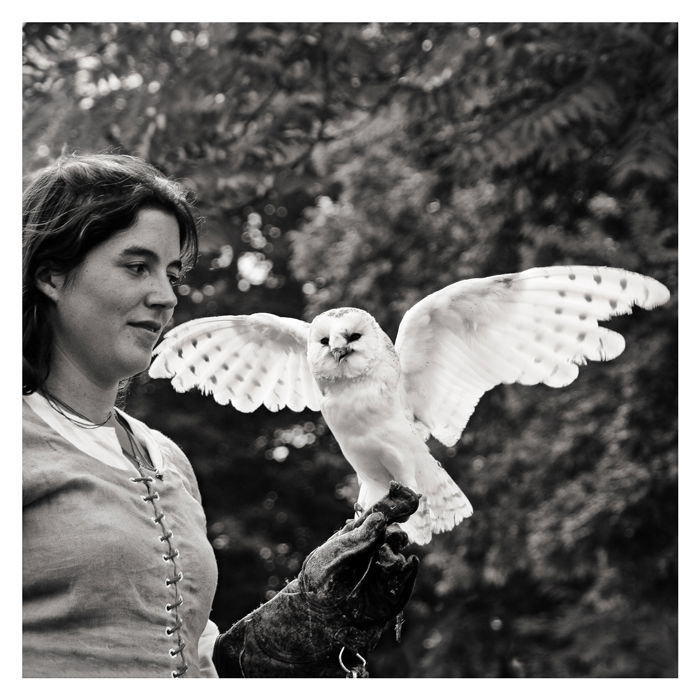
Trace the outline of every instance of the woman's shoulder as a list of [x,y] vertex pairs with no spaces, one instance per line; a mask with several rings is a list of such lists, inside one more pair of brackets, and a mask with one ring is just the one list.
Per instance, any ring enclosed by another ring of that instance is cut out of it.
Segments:
[[24,396],[23,400],[22,413],[22,478],[23,502],[25,506],[61,488],[69,478],[68,473],[71,471],[76,453],[70,444],[49,425],[40,415],[41,407],[36,399]]
[[55,450],[57,441],[51,439],[56,437],[55,433],[47,422],[41,418],[40,411],[41,406],[38,398],[34,395],[23,396],[22,409],[22,428],[23,454],[32,453],[36,450],[41,449],[50,449]]
[[45,422],[41,420],[37,412],[38,399],[35,393],[30,395],[23,395],[22,400],[22,420],[23,434],[33,436],[39,433],[47,433],[49,427]]

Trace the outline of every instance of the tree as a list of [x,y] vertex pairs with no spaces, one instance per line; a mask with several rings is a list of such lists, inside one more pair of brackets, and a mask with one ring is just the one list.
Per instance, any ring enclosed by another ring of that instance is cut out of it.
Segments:
[[[671,676],[676,674],[677,584],[677,26],[655,24],[123,24],[25,25],[25,162],[28,173],[66,147],[142,154],[195,191],[205,221],[201,262],[180,290],[177,323],[196,316],[264,311],[308,319],[334,305],[355,305],[372,312],[393,338],[404,310],[424,295],[454,281],[541,265],[575,263],[624,267],[654,276],[672,288],[672,301],[661,309],[608,323],[626,337],[628,348],[614,363],[588,366],[566,390],[502,385],[483,397],[458,448],[431,447],[476,506],[473,518],[420,551],[422,567],[400,646],[387,637],[369,669],[376,676]],[[323,421],[312,412],[240,415],[197,395],[174,396],[168,384],[140,379],[133,388],[129,409],[180,442],[197,470],[222,579],[213,614],[222,626],[242,616],[296,573],[305,554],[348,517],[356,485]]]

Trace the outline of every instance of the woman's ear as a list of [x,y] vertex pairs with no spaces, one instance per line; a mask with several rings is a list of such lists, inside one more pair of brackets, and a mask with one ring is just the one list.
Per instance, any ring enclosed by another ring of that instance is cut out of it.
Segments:
[[37,270],[35,277],[35,282],[38,289],[53,301],[57,302],[65,284],[65,274],[59,274],[47,267],[43,266]]

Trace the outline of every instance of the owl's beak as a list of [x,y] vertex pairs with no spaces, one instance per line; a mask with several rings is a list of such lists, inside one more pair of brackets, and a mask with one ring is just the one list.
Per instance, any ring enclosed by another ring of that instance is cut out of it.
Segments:
[[330,352],[334,358],[338,363],[346,356],[351,353],[351,349],[346,345],[332,348]]

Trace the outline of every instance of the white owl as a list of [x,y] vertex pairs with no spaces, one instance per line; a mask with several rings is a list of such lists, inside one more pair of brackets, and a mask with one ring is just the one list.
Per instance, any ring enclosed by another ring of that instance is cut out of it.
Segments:
[[430,434],[449,447],[457,443],[481,395],[500,383],[538,384],[561,387],[571,383],[586,360],[607,360],[617,357],[626,346],[622,336],[597,324],[616,314],[630,313],[634,304],[649,309],[665,303],[671,295],[666,287],[654,279],[628,271],[603,267],[559,266],[456,282],[420,300],[403,315],[395,346],[370,314],[357,308],[337,308],[318,315],[311,323],[264,313],[196,319],[170,330],[156,349],[149,376],[172,379],[173,388],[181,392],[197,387],[220,403],[248,413],[263,405],[273,412],[283,408],[320,410],[344,455],[357,473],[359,488],[358,504],[363,510],[385,495],[392,478],[421,494],[420,508],[403,526],[412,541],[422,545],[430,541],[432,534],[449,530],[473,512],[466,495],[430,453],[425,441]]

